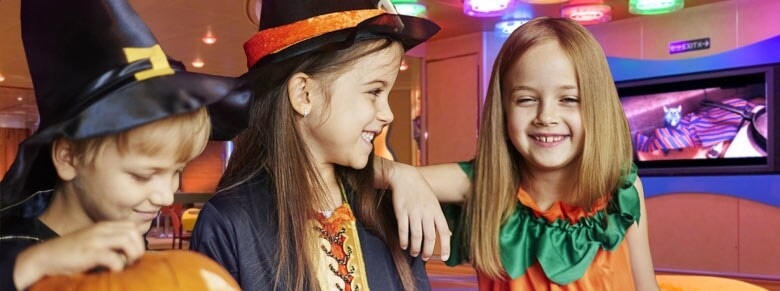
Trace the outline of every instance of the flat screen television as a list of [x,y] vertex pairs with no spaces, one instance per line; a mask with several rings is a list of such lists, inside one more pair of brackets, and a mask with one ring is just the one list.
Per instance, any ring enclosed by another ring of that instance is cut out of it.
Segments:
[[778,107],[780,83],[780,64],[646,79],[616,82],[618,93],[629,123],[634,147],[634,158],[642,175],[748,174],[780,172],[777,125],[780,112]]

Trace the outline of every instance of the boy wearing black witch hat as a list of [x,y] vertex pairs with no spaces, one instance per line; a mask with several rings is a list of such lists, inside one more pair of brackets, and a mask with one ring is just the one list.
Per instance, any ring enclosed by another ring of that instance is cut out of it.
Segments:
[[16,160],[0,184],[0,290],[24,289],[45,275],[76,273],[99,267],[120,270],[141,256],[145,249],[143,237],[161,207],[172,204],[182,168],[203,150],[210,135],[216,139],[228,139],[238,131],[246,120],[246,105],[249,99],[234,79],[187,72],[169,61],[151,32],[125,0],[44,1],[40,0],[24,0],[21,11],[22,35],[40,114],[40,129],[20,145]]

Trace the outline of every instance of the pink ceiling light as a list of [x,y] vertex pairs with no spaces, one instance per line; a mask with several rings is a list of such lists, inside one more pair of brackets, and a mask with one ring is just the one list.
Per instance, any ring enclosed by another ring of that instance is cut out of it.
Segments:
[[567,1],[569,0],[518,0],[524,2],[531,4],[551,4],[562,3]]
[[561,17],[569,18],[574,20],[583,25],[590,25],[602,23],[610,21],[612,17],[611,12],[611,6],[603,4],[603,0],[571,0],[569,5],[566,6],[561,9]]
[[464,14],[469,16],[480,17],[490,17],[499,16],[503,14],[510,9],[514,1],[512,0],[464,0],[464,4],[463,8]]

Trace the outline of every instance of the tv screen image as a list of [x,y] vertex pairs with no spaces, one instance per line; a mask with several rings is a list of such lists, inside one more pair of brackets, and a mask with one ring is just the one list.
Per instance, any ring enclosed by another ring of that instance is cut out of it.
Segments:
[[743,70],[713,72],[618,83],[618,92],[630,127],[634,148],[634,156],[641,172],[653,174],[683,174],[753,172],[774,172],[774,143],[772,133],[774,82],[774,67]]
[[725,89],[711,88],[637,96],[633,98],[626,98],[623,104],[634,141],[636,157],[639,161],[759,157],[766,157],[766,135],[767,129],[764,91],[762,86],[751,86]]

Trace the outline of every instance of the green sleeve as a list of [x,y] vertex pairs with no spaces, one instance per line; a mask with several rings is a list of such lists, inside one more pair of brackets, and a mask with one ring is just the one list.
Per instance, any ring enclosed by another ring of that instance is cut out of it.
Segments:
[[[468,229],[464,220],[465,211],[461,204],[443,204],[443,211],[452,232],[450,257],[445,263],[449,266],[456,266],[469,261],[469,256],[468,242],[466,239],[465,232]],[[467,176],[473,181],[473,159],[472,161],[460,162],[458,164]]]

